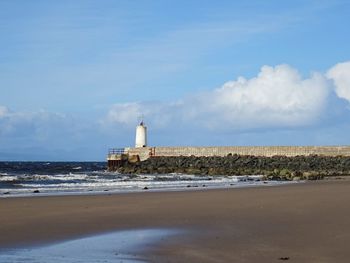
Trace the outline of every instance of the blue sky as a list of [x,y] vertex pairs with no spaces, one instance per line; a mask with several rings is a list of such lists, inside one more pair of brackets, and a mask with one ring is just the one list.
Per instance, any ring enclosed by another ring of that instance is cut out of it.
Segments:
[[104,160],[107,148],[129,146],[134,144],[134,129],[140,115],[144,115],[149,131],[149,143],[154,146],[161,145],[321,145],[350,144],[349,130],[350,112],[350,1],[136,1],[52,1],[0,0],[0,160]]

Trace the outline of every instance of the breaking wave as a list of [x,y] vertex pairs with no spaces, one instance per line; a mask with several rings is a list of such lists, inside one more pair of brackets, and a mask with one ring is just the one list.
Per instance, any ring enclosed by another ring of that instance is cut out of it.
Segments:
[[[102,162],[72,163],[68,163],[62,162],[58,163],[26,162],[0,162],[0,197],[31,195],[43,194],[48,195],[114,192],[123,192],[153,190],[169,190],[206,188],[239,187],[253,185],[265,184],[268,182],[263,182],[261,176],[203,176],[183,174],[137,175],[133,174],[129,175],[106,171],[106,163]],[[273,182],[268,183],[273,185]]]

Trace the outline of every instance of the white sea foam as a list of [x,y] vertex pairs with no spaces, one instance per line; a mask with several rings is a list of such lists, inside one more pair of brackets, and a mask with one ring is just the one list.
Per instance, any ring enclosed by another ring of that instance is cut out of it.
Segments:
[[[268,182],[252,182],[221,184],[209,184],[206,182],[195,182],[190,184],[186,183],[162,184],[128,184],[120,185],[117,187],[112,185],[108,186],[106,185],[102,186],[94,185],[87,186],[65,187],[53,187],[49,188],[45,187],[28,188],[18,189],[1,189],[3,193],[10,192],[10,194],[0,196],[4,198],[17,196],[58,195],[74,194],[72,195],[88,194],[111,193],[115,193],[136,192],[145,191],[145,186],[148,190],[146,191],[170,191],[207,189],[230,188],[239,188],[257,186],[270,186],[284,184],[297,183],[295,182],[284,182],[270,181]],[[33,193],[36,189],[41,193]]]
[[[12,176],[9,175],[0,177],[0,180],[9,184],[3,184],[0,190],[0,197],[6,197],[32,195],[44,194],[51,195],[88,193],[111,192],[131,192],[142,191],[145,189],[152,191],[157,191],[161,190],[165,191],[180,190],[188,190],[204,188],[223,188],[252,186],[267,185],[262,180],[262,176],[258,175],[250,176],[203,176],[183,174],[168,174],[146,175],[126,175],[114,173],[103,173],[105,172],[93,173],[73,173],[49,175],[38,175],[40,174]],[[270,180],[269,186],[281,182],[271,182]]]
[[30,181],[34,181],[53,180],[59,180],[63,181],[72,180],[85,180],[85,179],[90,176],[86,174],[80,174],[68,173],[70,174],[66,174],[46,175],[37,174],[29,175],[24,175],[8,176],[4,176],[0,177],[0,181],[10,181],[15,180]]
[[13,181],[18,179],[18,177],[16,176],[9,176],[5,175],[0,177],[0,181]]

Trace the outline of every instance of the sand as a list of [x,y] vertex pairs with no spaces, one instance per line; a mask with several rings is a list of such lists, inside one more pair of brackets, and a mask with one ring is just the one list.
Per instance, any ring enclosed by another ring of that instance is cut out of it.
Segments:
[[149,246],[143,256],[151,262],[285,262],[350,262],[350,180],[334,180],[291,185],[234,189],[175,192],[152,192],[106,195],[15,198],[0,199],[0,247],[26,246],[36,244],[43,244],[117,230],[155,228],[168,228],[186,230],[174,237],[164,240],[159,244]]

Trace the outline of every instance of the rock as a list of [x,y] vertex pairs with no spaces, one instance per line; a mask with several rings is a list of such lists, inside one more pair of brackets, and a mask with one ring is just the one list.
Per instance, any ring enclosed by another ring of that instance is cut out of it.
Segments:
[[299,171],[296,171],[292,172],[292,177],[297,177],[301,178],[303,175],[303,173]]
[[285,260],[283,261],[288,260],[291,258],[287,257],[280,257],[279,260]]
[[283,177],[287,177],[292,173],[287,169],[283,169],[279,171],[279,175]]
[[127,154],[121,154],[121,160],[124,161],[128,161],[128,157],[129,158]]
[[157,173],[161,174],[165,174],[169,172],[168,171],[167,167],[163,166],[162,167],[158,167],[157,169]]
[[303,177],[307,180],[316,180],[323,179],[324,176],[316,172],[312,172],[314,171],[310,172],[305,172],[303,173]]
[[33,193],[40,193],[40,191],[38,190],[34,190]]
[[132,156],[128,156],[128,162],[132,164],[134,164],[140,162],[140,159],[138,155],[130,155]]
[[201,170],[197,168],[188,168],[186,172],[189,174],[197,175],[201,174]]
[[6,195],[10,194],[10,192],[5,192],[2,194]]
[[141,162],[137,155],[131,156],[123,163],[121,167],[116,168],[120,173],[127,174],[158,174],[177,173],[214,176],[219,175],[237,175],[264,174],[264,179],[273,180],[293,180],[294,177],[299,177],[300,179],[317,180],[321,179],[325,176],[344,176],[350,174],[350,157],[340,156],[336,157],[324,156],[298,156],[294,157],[278,156],[269,157],[257,156],[242,156],[235,154],[221,157],[217,156],[205,157],[186,156],[172,157],[154,157]]
[[135,167],[131,167],[127,166],[129,167],[124,167],[123,169],[123,173],[126,174],[134,174],[135,172]]
[[275,176],[277,175],[272,174],[270,175],[268,175],[267,178],[269,180],[279,180],[279,177]]
[[148,190],[149,189],[146,185],[143,189],[144,190]]
[[216,168],[212,167],[211,166],[208,170],[208,175],[214,176],[219,174],[218,173],[218,172]]

